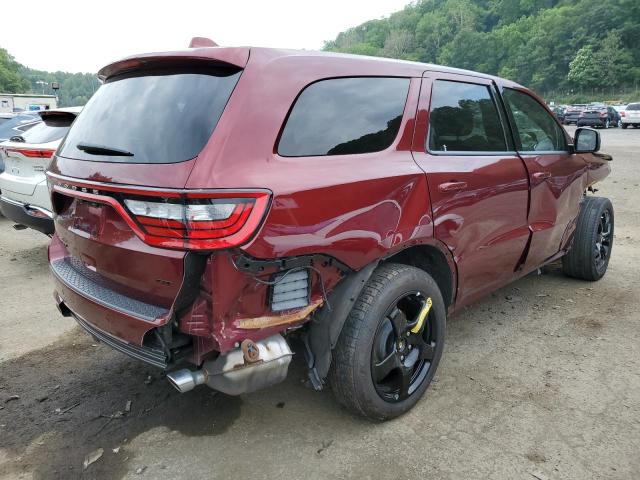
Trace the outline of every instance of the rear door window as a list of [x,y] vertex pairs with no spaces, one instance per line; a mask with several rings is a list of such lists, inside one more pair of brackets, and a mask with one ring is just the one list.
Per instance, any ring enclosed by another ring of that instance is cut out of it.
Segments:
[[503,97],[512,117],[515,128],[515,135],[518,150],[527,152],[566,151],[566,141],[563,131],[554,118],[544,107],[528,94],[508,88],[504,88]]
[[[113,78],[101,86],[84,108],[58,152],[62,157],[108,162],[163,164],[189,160],[197,156],[206,144],[219,120],[241,74],[239,69],[190,67],[170,70],[147,70]],[[85,147],[79,150],[78,145]]]
[[441,80],[436,80],[433,86],[430,111],[429,132],[428,144],[430,152],[503,152],[507,150],[505,134],[498,111],[489,87],[485,85]]
[[289,157],[338,155],[371,153],[384,150],[392,144],[398,133],[406,101],[410,80],[405,78],[359,77],[323,80],[308,86],[297,99],[288,117],[278,145],[278,154]]

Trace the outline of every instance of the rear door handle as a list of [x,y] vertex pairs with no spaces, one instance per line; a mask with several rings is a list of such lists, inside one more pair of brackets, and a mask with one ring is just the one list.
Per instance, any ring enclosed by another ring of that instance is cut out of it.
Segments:
[[467,188],[467,182],[465,182],[459,181],[461,182],[447,182],[443,183],[438,186],[440,192],[449,192],[463,190]]
[[541,180],[546,179],[551,177],[551,172],[545,171],[541,171],[543,172],[537,172],[533,173],[533,177],[538,180]]

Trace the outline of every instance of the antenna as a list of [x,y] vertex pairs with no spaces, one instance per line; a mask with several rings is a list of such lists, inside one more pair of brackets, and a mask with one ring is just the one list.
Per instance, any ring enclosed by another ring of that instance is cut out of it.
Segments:
[[189,44],[189,48],[213,47],[217,47],[219,45],[210,39],[205,37],[193,37],[190,42]]

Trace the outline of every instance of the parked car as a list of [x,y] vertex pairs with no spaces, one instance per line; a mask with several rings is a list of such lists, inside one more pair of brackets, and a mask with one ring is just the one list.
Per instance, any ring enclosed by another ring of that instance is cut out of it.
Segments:
[[577,125],[578,127],[583,126],[607,128],[611,126],[617,127],[621,125],[621,115],[612,107],[603,105],[589,106],[582,112],[578,118]]
[[588,106],[585,104],[577,104],[573,105],[569,105],[565,111],[564,118],[563,122],[565,125],[576,124],[580,115],[584,110]]
[[[9,140],[12,136],[20,135],[33,126],[41,121],[38,115],[30,114],[14,114],[10,113],[8,114],[3,114],[3,120],[0,124],[0,143]],[[4,160],[0,154],[0,175],[5,170]]]
[[12,113],[0,113],[0,126],[6,122],[14,117],[14,114]]
[[636,128],[640,128],[640,102],[636,103],[630,103],[626,108],[624,112],[621,112],[621,128],[625,129],[632,125]]
[[550,107],[550,109],[560,123],[564,123],[565,115],[566,108],[558,106],[553,106],[555,107]]
[[58,309],[74,319],[93,336],[121,352],[168,371],[167,378],[181,393],[203,384],[233,396],[275,384],[286,378],[294,336],[303,340],[310,384],[318,390],[329,383],[339,401],[356,413],[381,421],[408,411],[426,391],[443,353],[446,316],[553,260],[561,259],[567,275],[593,281],[605,275],[612,248],[614,212],[609,199],[587,195],[589,187],[609,175],[609,157],[599,154],[599,132],[580,128],[571,139],[538,96],[516,83],[496,77],[439,66],[329,53],[253,48],[200,48],[182,51],[139,55],[108,65],[98,73],[105,82],[92,97],[55,154],[48,173],[56,230],[48,251]]
[[23,114],[5,114],[6,116],[0,125],[0,143],[9,140],[12,136],[20,135],[41,121],[40,117],[36,114],[27,113]]
[[5,166],[5,171],[0,174],[0,210],[4,216],[15,222],[19,228],[29,227],[49,235],[53,234],[54,228],[50,199],[45,175],[45,171],[53,154],[75,118],[80,111],[80,107],[38,111],[39,121],[0,145],[0,154]]

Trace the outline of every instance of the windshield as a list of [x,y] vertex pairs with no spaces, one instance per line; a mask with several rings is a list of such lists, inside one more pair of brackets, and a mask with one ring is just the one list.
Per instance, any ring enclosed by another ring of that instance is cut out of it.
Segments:
[[78,159],[108,162],[133,163],[173,163],[191,159],[198,155],[210,137],[240,76],[240,70],[225,68],[190,69],[179,71],[146,71],[109,80],[96,92],[74,124],[59,151],[60,156]]

